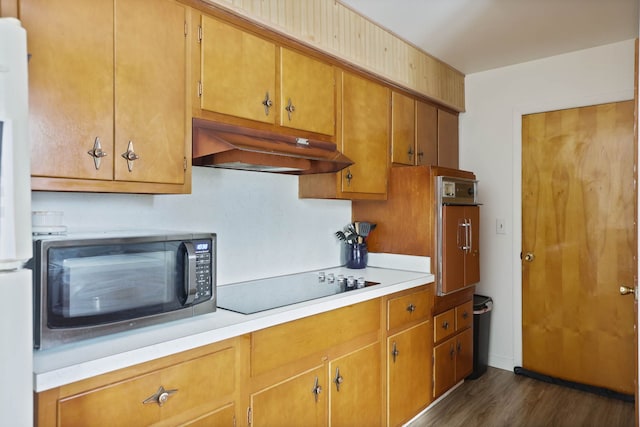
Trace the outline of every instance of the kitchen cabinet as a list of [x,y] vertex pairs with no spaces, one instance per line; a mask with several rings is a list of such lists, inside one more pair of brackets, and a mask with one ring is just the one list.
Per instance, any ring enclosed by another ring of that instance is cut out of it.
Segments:
[[[416,150],[417,155],[415,165],[439,165],[438,160],[438,132],[437,121],[438,111],[437,107],[422,101],[416,100]],[[456,138],[456,147],[457,145],[457,135]],[[443,134],[443,142],[445,138]]]
[[473,369],[473,302],[469,300],[435,316],[433,324],[434,349],[433,354],[434,359],[433,370],[433,397],[437,398],[471,373]]
[[440,166],[454,169],[458,169],[459,165],[459,142],[458,115],[438,108],[437,115],[438,145],[438,166]]
[[431,312],[433,304],[433,285],[428,285],[420,288],[394,295],[387,299],[387,345],[386,350],[387,382],[387,425],[392,426],[400,425],[406,422],[431,403],[433,330]]
[[420,156],[416,150],[416,101],[412,98],[394,91],[392,95],[391,157],[392,163],[408,165],[414,165],[418,161]]
[[30,56],[29,71],[32,189],[39,190],[171,193],[190,192],[190,129],[187,116],[187,53],[188,7],[172,0],[142,0],[131,2],[64,0],[54,4],[41,0],[20,0],[20,18],[29,35],[28,46]]
[[442,287],[443,293],[449,293],[477,283],[480,279],[479,228],[479,206],[448,206],[442,206],[442,225],[443,229],[442,252]]
[[135,426],[156,424],[171,425],[235,425],[239,383],[239,376],[240,339],[232,339],[110,373],[41,393],[36,396],[36,425],[41,426]]
[[252,425],[358,425],[365,419],[370,421],[363,425],[379,425],[382,420],[382,388],[380,338],[381,300],[375,299],[257,331],[251,334],[250,420]]
[[287,128],[331,136],[335,135],[335,69],[328,63],[279,45],[274,41],[228,22],[206,14],[197,14],[199,28],[196,47],[194,53],[198,59],[194,64],[199,102],[195,103],[194,115],[201,118],[236,123],[235,118],[246,119]]
[[343,72],[339,91],[340,95],[342,114],[339,118],[339,148],[342,153],[352,160],[354,164],[337,173],[300,176],[299,181],[299,197],[304,198],[367,199],[381,200],[386,199],[388,175],[390,124],[390,89],[370,80],[349,72]]

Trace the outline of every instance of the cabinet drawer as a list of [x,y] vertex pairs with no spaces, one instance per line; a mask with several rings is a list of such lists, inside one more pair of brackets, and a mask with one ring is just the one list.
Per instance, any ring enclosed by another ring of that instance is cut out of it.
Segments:
[[456,320],[456,331],[460,331],[469,327],[471,327],[473,320],[473,304],[471,300],[465,303],[456,307],[455,306]]
[[455,327],[456,313],[455,309],[451,309],[434,317],[434,342],[438,342],[454,334],[455,332]]
[[340,344],[346,343],[357,337],[380,330],[381,303],[379,298],[369,301],[308,317],[279,325],[252,333],[251,342],[251,370],[252,376],[256,376],[315,355],[321,358],[327,350]]
[[[235,389],[235,348],[232,347],[169,367],[93,390],[63,398],[58,403],[59,425],[85,425],[89,418],[93,426],[134,425],[150,425],[161,420],[179,422],[183,422],[211,412],[214,403],[220,403],[221,399],[233,394]],[[161,405],[154,401],[152,395],[158,399],[163,392],[161,386],[169,395]],[[149,398],[149,403],[142,403]]]
[[387,330],[391,330],[415,322],[426,320],[430,316],[433,303],[433,287],[429,286],[419,291],[409,294],[389,299],[387,303],[388,317]]

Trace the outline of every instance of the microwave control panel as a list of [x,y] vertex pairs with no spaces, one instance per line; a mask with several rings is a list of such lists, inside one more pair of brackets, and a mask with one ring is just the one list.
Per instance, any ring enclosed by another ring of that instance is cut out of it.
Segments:
[[197,291],[195,297],[194,304],[195,304],[209,300],[212,296],[213,292],[213,282],[212,278],[213,268],[213,245],[211,240],[193,241],[196,258],[196,283]]

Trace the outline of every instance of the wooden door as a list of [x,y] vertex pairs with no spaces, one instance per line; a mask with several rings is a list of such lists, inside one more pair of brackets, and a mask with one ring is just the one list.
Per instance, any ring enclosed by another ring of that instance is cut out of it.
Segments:
[[[387,342],[387,372],[388,382],[387,386],[388,426],[397,426],[407,421],[430,403],[433,369],[431,358],[433,331],[431,322],[425,322],[404,331],[388,337]],[[394,350],[397,350],[394,358]]]
[[415,102],[412,98],[396,92],[392,92],[392,122],[391,145],[391,159],[392,163],[410,165],[414,165],[417,157],[415,146]]
[[[113,24],[113,0],[98,0],[89,2],[80,0],[68,0],[53,2],[45,0],[21,0],[20,5],[20,18],[28,34],[29,68],[29,128],[31,148],[31,172],[33,176],[75,178],[84,178],[109,181],[113,179]],[[97,138],[108,157],[101,158],[99,170],[88,152],[92,149]]]
[[438,166],[449,167],[457,170],[459,162],[459,144],[458,115],[439,109],[437,118],[438,124]]
[[280,82],[281,86],[280,125],[288,127],[329,135],[335,135],[335,74],[333,66],[285,48],[281,48],[281,69]]
[[[251,423],[252,427],[272,426],[276,427],[317,426],[327,426],[327,395],[326,390],[328,386],[326,372],[326,366],[318,367],[251,395],[251,402],[252,418]],[[311,392],[316,386],[322,387],[318,395]]]
[[[201,23],[202,29],[201,54],[202,67],[201,76],[202,90],[201,109],[267,123],[274,123],[277,113],[276,100],[276,46],[271,42],[216,19],[203,15]],[[272,102],[271,107],[265,108],[264,102],[268,99]]]
[[424,102],[416,101],[416,165],[438,165],[438,143],[437,108]]
[[619,285],[633,284],[636,259],[634,164],[634,103],[630,101],[528,115],[522,118],[522,250],[524,257],[522,266],[523,322],[523,367],[543,374],[632,394],[634,390],[636,347],[634,336],[633,299],[619,296]]
[[467,328],[467,329],[458,334],[455,339],[455,349],[456,353],[455,360],[455,382],[459,382],[472,373],[473,369],[473,328]]
[[342,152],[355,163],[341,171],[342,192],[347,194],[352,193],[386,194],[387,190],[389,147],[390,93],[389,89],[374,82],[349,73],[343,73],[342,100]]
[[329,365],[330,382],[328,386],[330,412],[330,425],[334,427],[344,426],[348,427],[360,425],[365,426],[372,426],[379,425],[382,420],[382,382],[381,375],[380,344],[377,342],[332,361]]
[[456,351],[455,346],[455,337],[454,337],[438,345],[434,349],[434,370],[433,393],[433,398],[438,397],[455,385],[455,378],[456,360],[455,355]]
[[469,229],[469,248],[465,255],[464,271],[465,273],[464,286],[469,286],[479,282],[480,280],[480,252],[479,248],[480,238],[480,206],[466,206],[464,209],[464,218],[468,219]]
[[[185,177],[185,147],[187,135],[186,102],[187,98],[186,55],[186,7],[172,0],[137,0],[116,3],[115,12],[116,21],[115,40],[115,180],[183,184]],[[129,142],[133,143],[133,149],[139,158],[133,161],[131,171],[128,162],[122,156],[128,149]]]

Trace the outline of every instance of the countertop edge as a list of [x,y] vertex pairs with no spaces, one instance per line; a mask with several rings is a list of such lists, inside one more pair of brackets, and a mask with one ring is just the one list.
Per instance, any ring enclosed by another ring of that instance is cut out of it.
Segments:
[[[34,361],[33,387],[35,392],[41,392],[116,370],[125,368],[238,336],[276,325],[373,299],[434,282],[433,273],[413,272],[413,278],[392,284],[372,287],[297,304],[247,316],[221,309],[211,314],[175,322],[162,326],[146,328],[131,332],[129,337],[104,339],[88,348],[93,350],[100,345],[107,346],[118,344],[118,340],[133,340],[146,334],[160,336],[164,330],[174,329],[174,335],[180,335],[179,330],[183,330],[182,335],[103,356],[61,366],[56,357],[61,359],[66,355],[82,350],[82,345],[56,352],[46,352],[49,354],[35,354]],[[192,333],[183,331],[191,326],[199,326],[199,331]]]

